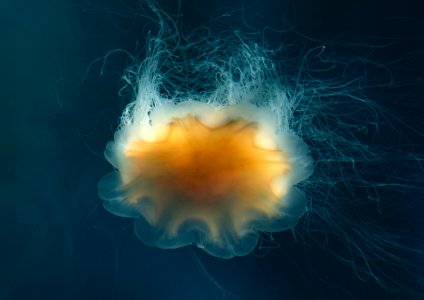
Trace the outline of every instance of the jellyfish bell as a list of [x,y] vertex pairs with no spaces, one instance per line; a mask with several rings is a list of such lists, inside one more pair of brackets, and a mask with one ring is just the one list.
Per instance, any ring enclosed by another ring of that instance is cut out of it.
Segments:
[[136,234],[145,244],[162,248],[176,248],[193,244],[214,256],[225,258],[246,255],[255,249],[260,231],[275,232],[293,228],[306,210],[306,201],[302,192],[293,186],[312,175],[313,166],[307,145],[298,137],[278,127],[277,115],[266,107],[259,107],[247,102],[230,105],[214,105],[199,101],[185,101],[178,103],[169,103],[156,106],[148,111],[144,122],[122,126],[115,135],[114,141],[108,144],[105,155],[116,171],[105,176],[99,183],[99,194],[107,210],[119,216],[134,217]]

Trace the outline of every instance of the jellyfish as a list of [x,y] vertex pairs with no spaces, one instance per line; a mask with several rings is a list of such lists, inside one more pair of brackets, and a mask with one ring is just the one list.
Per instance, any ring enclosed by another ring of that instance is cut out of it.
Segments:
[[[306,201],[303,191],[295,186],[313,173],[313,163],[308,147],[289,127],[291,105],[269,71],[261,62],[265,57],[258,52],[259,57],[253,57],[253,62],[247,63],[252,50],[248,45],[238,53],[226,53],[228,61],[219,66],[217,60],[223,57],[223,53],[206,61],[201,61],[201,57],[190,57],[190,62],[179,63],[162,57],[169,55],[164,39],[160,36],[151,40],[151,52],[146,60],[126,75],[129,82],[135,79],[135,100],[128,105],[124,111],[113,141],[108,143],[104,156],[116,170],[101,179],[98,186],[100,196],[104,201],[104,207],[115,215],[135,218],[134,228],[139,239],[145,244],[167,249],[195,245],[213,256],[224,258],[245,255],[253,251],[257,243],[260,232],[276,232],[293,228],[306,210]],[[205,68],[200,72],[209,78],[190,78],[182,79],[165,77],[161,72],[164,68],[171,68],[173,72],[193,72],[192,67],[195,59],[197,66]],[[176,70],[179,65],[190,70]],[[213,44],[207,44],[202,47],[204,51]],[[171,91],[163,90],[168,86],[173,86]],[[224,52],[235,50],[231,47]]]
[[175,248],[194,244],[213,255],[224,258],[245,255],[251,252],[257,244],[259,231],[281,231],[294,227],[306,209],[305,196],[294,185],[310,176],[313,169],[307,146],[296,136],[278,129],[274,114],[266,108],[260,108],[245,102],[225,106],[197,101],[186,101],[176,104],[159,104],[147,114],[146,123],[134,123],[121,127],[115,136],[115,140],[108,144],[105,155],[107,159],[117,170],[103,178],[99,185],[100,196],[105,200],[105,208],[116,215],[136,217],[135,229],[138,237],[146,244],[164,248]]
[[[382,194],[398,193],[400,197],[413,189],[420,194],[422,182],[421,156],[390,145],[390,135],[379,136],[381,128],[398,128],[405,125],[365,93],[366,88],[379,88],[392,85],[392,74],[386,66],[365,57],[333,56],[322,43],[305,50],[296,43],[293,48],[300,52],[289,57],[284,50],[290,46],[269,49],[265,43],[244,36],[240,31],[228,31],[214,35],[208,29],[202,28],[188,34],[181,33],[171,18],[160,11],[153,11],[158,20],[158,32],[148,36],[145,55],[140,59],[135,56],[123,76],[124,88],[132,99],[124,108],[113,139],[106,145],[105,158],[115,169],[99,181],[98,192],[106,210],[115,215],[134,219],[135,235],[146,245],[167,249],[173,249],[193,245],[215,257],[227,259],[252,253],[273,233],[289,231],[313,245],[325,248],[343,263],[352,267],[361,280],[374,279],[382,286],[403,286],[398,278],[386,274],[385,270],[401,265],[416,278],[422,272],[408,257],[423,257],[422,249],[406,243],[404,237],[388,232],[368,216],[381,213]],[[397,164],[405,166],[404,176],[399,176],[399,170],[392,167]],[[338,249],[327,247],[334,241],[342,246]],[[367,66],[362,72],[358,65]],[[358,217],[363,210],[365,218]]]

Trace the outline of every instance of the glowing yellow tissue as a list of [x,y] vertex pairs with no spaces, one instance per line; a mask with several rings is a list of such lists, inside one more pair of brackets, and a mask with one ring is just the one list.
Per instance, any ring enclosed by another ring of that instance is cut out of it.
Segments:
[[[235,249],[253,248],[256,243],[259,230],[274,231],[293,227],[305,209],[305,202],[300,193],[291,190],[291,180],[296,163],[290,156],[290,151],[296,143],[305,148],[300,141],[270,130],[269,120],[273,120],[271,113],[268,119],[263,118],[264,110],[260,110],[251,105],[234,105],[218,109],[201,103],[191,102],[172,106],[157,107],[152,113],[152,124],[147,126],[132,125],[122,129],[115,137],[115,142],[109,145],[106,155],[109,160],[119,171],[111,181],[108,176],[103,182],[107,185],[99,185],[100,191],[114,186],[118,195],[107,202],[106,209],[123,216],[122,207],[128,208],[141,217],[145,223],[138,232],[140,239],[145,240],[149,235],[140,231],[155,232],[155,238],[146,242],[166,249],[194,243],[219,257],[230,257],[244,252]],[[249,111],[249,120],[242,118]],[[284,140],[288,140],[287,145],[284,150]]]

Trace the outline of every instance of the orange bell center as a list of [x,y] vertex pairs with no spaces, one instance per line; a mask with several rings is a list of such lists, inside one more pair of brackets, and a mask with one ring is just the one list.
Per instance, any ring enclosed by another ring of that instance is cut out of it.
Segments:
[[[258,191],[256,187],[260,185],[264,194],[272,194],[270,183],[273,179],[288,172],[290,167],[285,153],[279,150],[262,149],[254,145],[255,137],[258,133],[257,124],[240,119],[234,120],[216,128],[209,128],[203,124],[195,117],[189,115],[180,119],[173,119],[169,126],[169,130],[165,139],[158,142],[148,142],[140,140],[132,141],[126,148],[126,156],[132,158],[141,177],[139,181],[148,183],[141,194],[153,197],[160,196],[150,194],[164,191],[168,194],[192,203],[214,203],[225,200],[233,200],[252,196],[253,190]],[[276,197],[281,195],[272,195]]]

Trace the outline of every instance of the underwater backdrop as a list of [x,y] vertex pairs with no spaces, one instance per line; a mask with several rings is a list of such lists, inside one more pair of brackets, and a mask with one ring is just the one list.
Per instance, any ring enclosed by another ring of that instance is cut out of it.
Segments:
[[[266,40],[270,48],[286,47],[286,54],[294,60],[322,44],[341,61],[346,58],[357,63],[358,70],[366,70],[367,63],[385,67],[384,77],[373,68],[363,76],[371,78],[373,88],[363,88],[368,97],[387,109],[394,118],[378,138],[366,137],[367,143],[378,147],[382,136],[387,143],[381,147],[410,155],[409,163],[394,159],[388,169],[399,177],[399,193],[392,193],[395,188],[361,196],[384,199],[371,207],[347,207],[353,219],[367,220],[401,237],[393,250],[387,237],[387,256],[369,259],[376,269],[375,275],[355,263],[340,240],[326,240],[324,235],[316,236],[307,230],[296,232],[287,231],[265,236],[252,254],[227,260],[213,257],[193,246],[167,250],[146,246],[138,240],[133,230],[133,220],[112,215],[104,209],[97,191],[98,180],[113,169],[102,155],[107,142],[113,139],[122,111],[132,98],[121,77],[137,56],[142,62],[147,38],[158,30],[155,15],[143,1],[117,0],[100,1],[56,0],[22,1],[2,0],[0,4],[0,101],[1,155],[0,188],[0,299],[325,299],[424,299],[424,216],[423,170],[424,136],[424,14],[419,0],[394,1],[276,0],[158,1],[159,7],[175,20],[179,31],[189,33],[201,26],[208,26],[212,34],[239,30],[256,41]],[[329,81],[343,72],[318,66],[322,77]],[[386,175],[375,170],[364,170],[377,181]],[[370,231],[367,237],[371,243],[374,234],[384,241],[383,233]],[[311,62],[309,71],[298,76],[317,76]],[[394,264],[386,262],[391,255],[397,257]],[[354,243],[366,247],[367,240]],[[307,227],[307,218],[300,225]],[[339,197],[343,197],[343,191],[337,191]],[[355,65],[349,72],[356,72]]]

